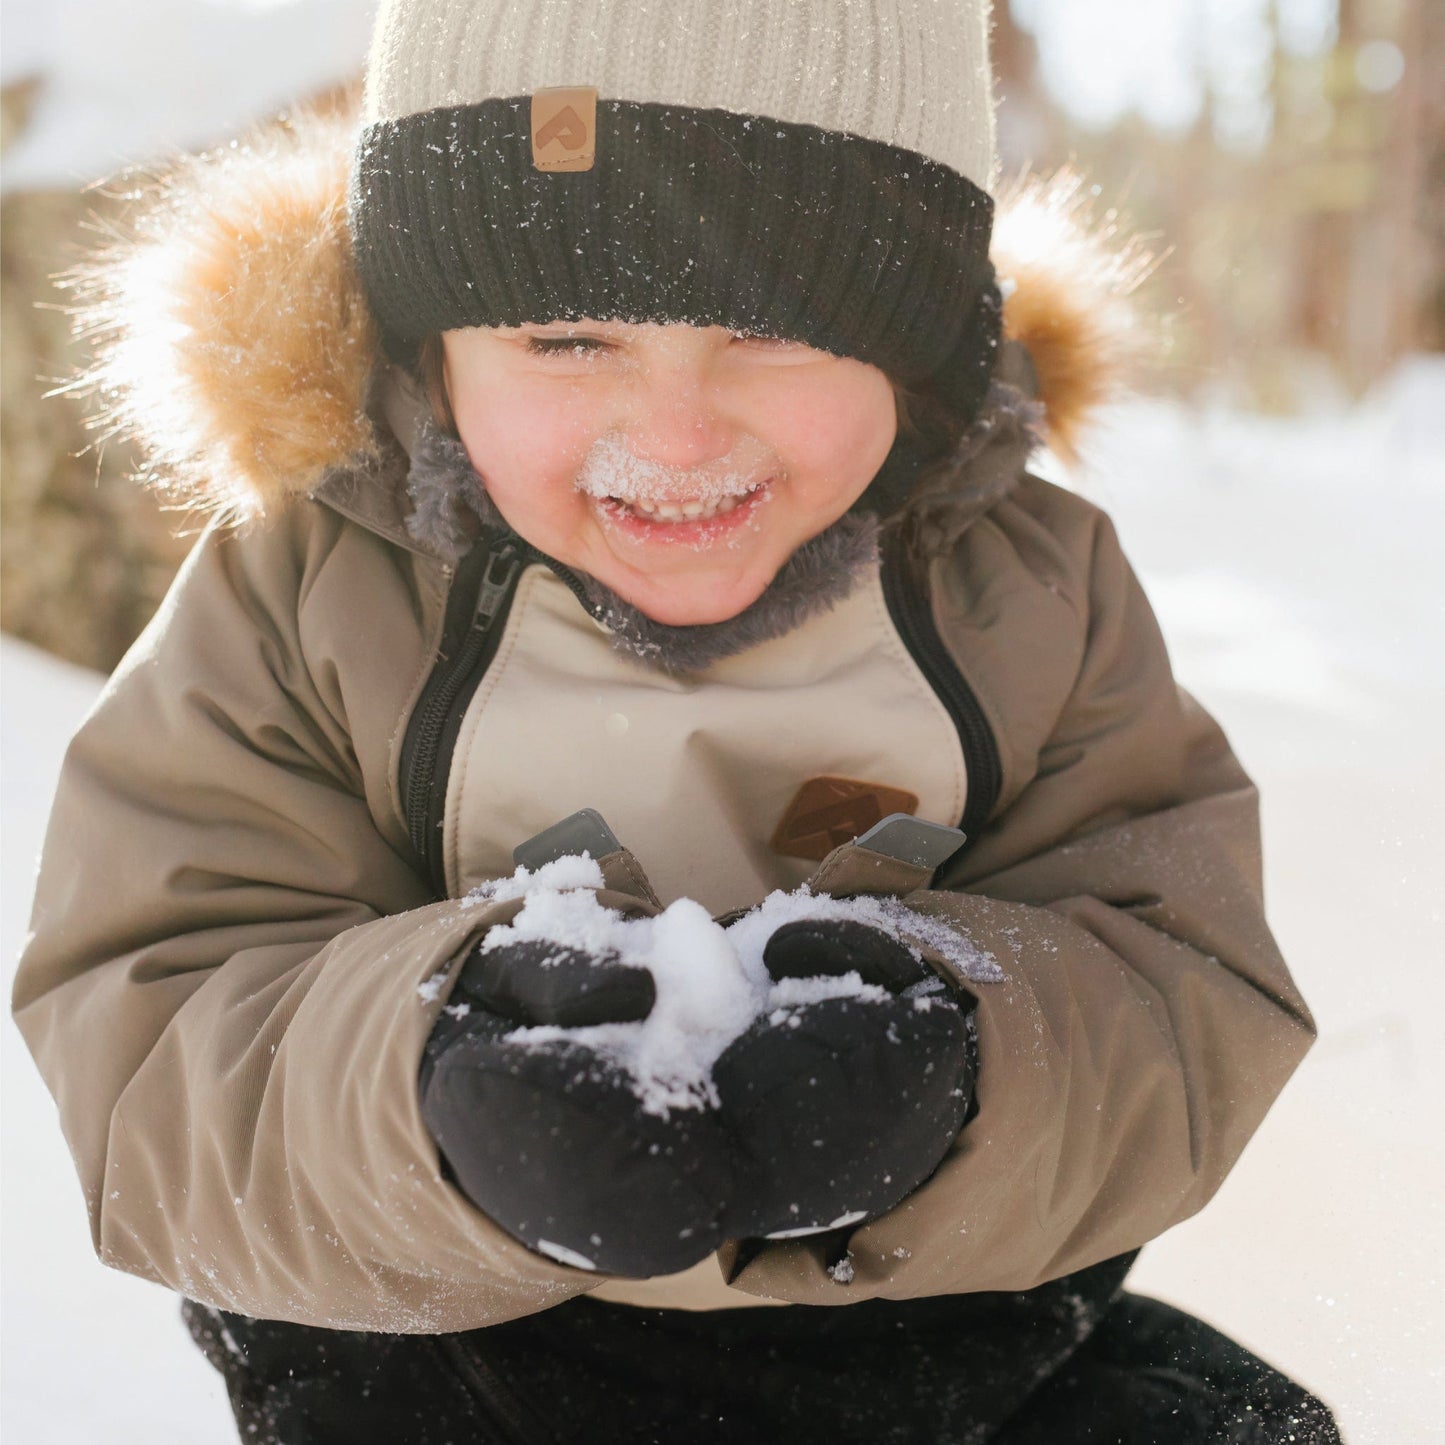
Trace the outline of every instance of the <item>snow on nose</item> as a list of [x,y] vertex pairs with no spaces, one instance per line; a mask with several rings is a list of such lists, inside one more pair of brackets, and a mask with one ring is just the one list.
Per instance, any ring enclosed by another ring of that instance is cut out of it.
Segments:
[[702,518],[732,509],[745,496],[768,480],[769,474],[758,467],[725,466],[702,473],[680,473],[632,453],[621,436],[612,433],[598,439],[585,458],[574,484],[579,490],[595,498],[621,502],[646,515],[672,520]]

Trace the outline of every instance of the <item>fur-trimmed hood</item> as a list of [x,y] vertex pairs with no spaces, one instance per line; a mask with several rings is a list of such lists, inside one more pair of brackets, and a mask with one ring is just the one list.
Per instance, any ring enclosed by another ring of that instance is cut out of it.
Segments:
[[[374,472],[385,441],[377,432],[376,391],[383,362],[378,336],[353,265],[346,222],[346,186],[355,131],[350,113],[301,115],[131,186],[139,202],[123,233],[66,278],[77,297],[77,331],[92,341],[94,364],[68,390],[99,397],[98,426],[137,438],[148,458],[144,479],[183,506],[238,522],[260,517],[344,472]],[[1150,267],[1149,257],[1134,243],[1120,241],[1114,224],[1093,225],[1082,180],[1068,173],[1015,183],[1000,199],[992,254],[1005,295],[1004,334],[1027,349],[1042,406],[1047,441],[1069,457],[1089,412],[1120,387],[1140,349],[1140,330],[1127,297]],[[960,464],[978,449],[975,436]]]

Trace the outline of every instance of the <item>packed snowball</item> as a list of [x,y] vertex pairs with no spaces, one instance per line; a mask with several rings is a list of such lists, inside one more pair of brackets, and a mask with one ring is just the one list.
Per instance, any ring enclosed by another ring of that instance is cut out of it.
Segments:
[[[782,1025],[804,1005],[841,997],[879,1004],[891,997],[883,988],[865,983],[857,973],[772,982],[763,963],[763,947],[779,926],[802,919],[849,920],[877,927],[922,959],[922,948],[933,950],[964,978],[978,982],[997,981],[1002,975],[993,957],[937,919],[917,913],[896,898],[865,896],[841,900],[809,890],[777,891],[724,928],[695,900],[680,898],[655,917],[625,917],[598,901],[603,878],[597,862],[585,854],[561,858],[534,871],[519,867],[511,877],[482,885],[467,897],[477,903],[523,898],[525,904],[510,923],[491,928],[483,943],[484,952],[518,941],[539,939],[650,970],[656,986],[656,1003],[645,1021],[566,1029],[554,1026],[520,1027],[506,1037],[517,1043],[545,1047],[566,1040],[589,1047],[627,1072],[645,1111],[665,1117],[672,1110],[716,1106],[711,1068],[723,1051],[762,1014]],[[946,991],[942,980],[931,978],[907,991],[917,1008],[927,1009]],[[422,986],[423,997],[437,997],[430,981]]]

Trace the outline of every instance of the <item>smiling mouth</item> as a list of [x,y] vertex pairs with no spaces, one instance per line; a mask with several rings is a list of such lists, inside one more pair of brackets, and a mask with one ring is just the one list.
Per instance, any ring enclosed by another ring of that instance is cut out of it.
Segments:
[[599,499],[604,507],[611,511],[649,524],[669,526],[710,521],[729,514],[760,497],[768,489],[771,478],[744,492],[708,499],[695,498],[663,501],[639,498],[627,500],[612,495]]

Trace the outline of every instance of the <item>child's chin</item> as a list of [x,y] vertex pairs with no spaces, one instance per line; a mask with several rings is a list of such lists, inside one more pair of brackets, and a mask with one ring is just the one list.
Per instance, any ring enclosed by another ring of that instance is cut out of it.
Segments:
[[765,589],[766,582],[759,586],[729,589],[725,592],[704,592],[695,596],[669,593],[625,598],[654,623],[675,627],[708,625],[729,621],[750,606]]

